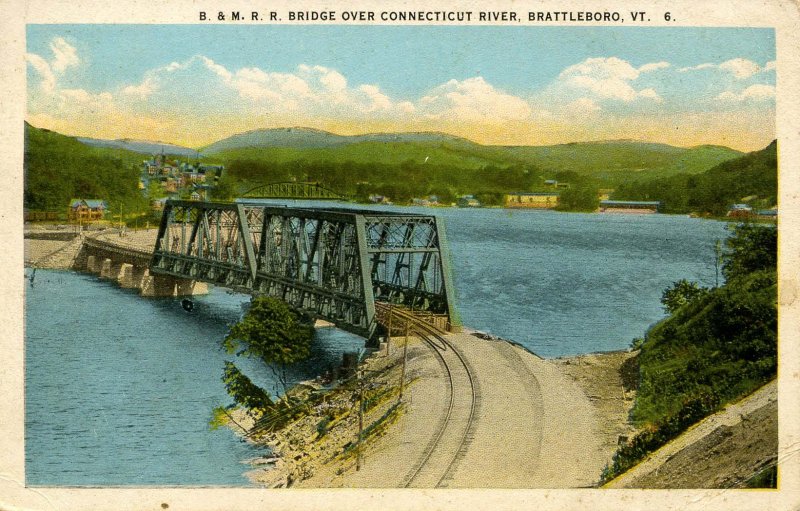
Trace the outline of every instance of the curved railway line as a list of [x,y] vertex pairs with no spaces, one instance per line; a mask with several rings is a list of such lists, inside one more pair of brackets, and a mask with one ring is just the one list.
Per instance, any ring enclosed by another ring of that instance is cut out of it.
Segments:
[[471,365],[452,343],[445,338],[446,333],[442,330],[407,311],[394,308],[389,304],[376,303],[376,308],[387,314],[391,309],[391,314],[407,323],[410,333],[414,333],[427,343],[437,358],[440,366],[447,377],[448,393],[448,402],[446,410],[438,422],[436,430],[418,461],[403,479],[402,487],[434,488],[439,487],[446,487],[451,480],[473,437],[480,404],[479,382]]

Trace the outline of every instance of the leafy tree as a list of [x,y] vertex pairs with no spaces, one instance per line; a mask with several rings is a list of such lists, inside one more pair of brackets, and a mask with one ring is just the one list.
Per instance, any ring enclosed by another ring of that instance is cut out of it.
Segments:
[[732,228],[732,234],[726,241],[726,250],[722,255],[723,262],[722,271],[727,280],[731,280],[759,270],[775,270],[777,266],[777,240],[778,234],[776,224],[767,224],[741,223]]
[[268,410],[272,408],[274,404],[268,393],[256,385],[231,362],[226,361],[222,380],[229,395],[233,398],[236,403],[245,407],[251,413],[262,415]]
[[598,187],[585,184],[583,185],[573,186],[565,190],[560,194],[559,201],[558,210],[567,211],[595,211],[599,206]]
[[664,307],[665,311],[669,314],[676,312],[679,308],[707,292],[707,289],[701,287],[695,282],[689,282],[685,278],[673,283],[672,287],[665,290],[662,294],[661,302]]
[[[272,297],[260,296],[253,299],[251,306],[241,321],[233,326],[223,342],[224,347],[231,353],[239,349],[238,354],[258,357],[265,361],[274,371],[285,392],[288,391],[287,368],[309,357],[314,333],[313,325],[299,314],[291,310],[285,302]],[[244,342],[245,346],[241,347],[240,342]]]
[[235,179],[226,174],[219,178],[214,186],[210,190],[210,197],[214,200],[232,200],[237,194],[238,187]]

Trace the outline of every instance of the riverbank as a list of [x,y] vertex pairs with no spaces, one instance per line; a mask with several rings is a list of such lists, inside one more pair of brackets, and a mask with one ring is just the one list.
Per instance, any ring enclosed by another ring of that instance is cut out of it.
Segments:
[[[625,389],[620,370],[633,354],[622,352],[585,355],[546,361],[505,341],[480,339],[467,333],[449,337],[472,366],[480,398],[471,435],[439,487],[464,488],[558,488],[595,486],[615,450],[619,437],[631,432],[626,415],[633,400],[633,392]],[[306,415],[278,431],[253,435],[254,439],[270,446],[275,457],[274,465],[264,465],[264,459],[248,475],[253,482],[268,487],[366,487],[381,488],[417,486],[409,481],[435,436],[446,405],[446,389],[441,367],[429,346],[414,337],[409,341],[406,385],[402,401],[398,399],[403,349],[401,339],[393,339],[389,348],[368,358],[364,365],[364,388],[374,393],[376,404],[365,411],[361,466],[357,469],[358,418],[356,386],[351,384],[327,394],[323,401],[316,400]],[[240,410],[233,417],[247,428],[251,427]]]

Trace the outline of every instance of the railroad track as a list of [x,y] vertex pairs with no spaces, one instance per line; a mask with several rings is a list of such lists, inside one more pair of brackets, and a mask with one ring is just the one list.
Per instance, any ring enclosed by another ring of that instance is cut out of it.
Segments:
[[[479,384],[471,365],[455,346],[445,338],[445,332],[433,325],[415,317],[412,313],[394,308],[391,313],[408,324],[410,333],[418,335],[428,344],[434,353],[447,378],[448,390],[448,402],[446,411],[439,421],[436,430],[419,459],[403,480],[402,486],[424,488],[446,487],[451,481],[459,462],[464,456],[473,437],[480,404]],[[375,304],[379,308],[392,307],[384,304]]]

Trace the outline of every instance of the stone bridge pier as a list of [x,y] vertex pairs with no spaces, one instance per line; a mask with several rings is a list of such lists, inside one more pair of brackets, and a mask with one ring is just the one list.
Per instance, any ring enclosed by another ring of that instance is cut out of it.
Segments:
[[86,239],[75,262],[74,269],[95,274],[101,278],[111,280],[128,289],[139,289],[141,296],[156,297],[189,296],[208,293],[208,287],[206,283],[184,278],[162,275],[152,275],[149,270],[150,254],[139,250],[120,247],[106,242],[90,239]]

